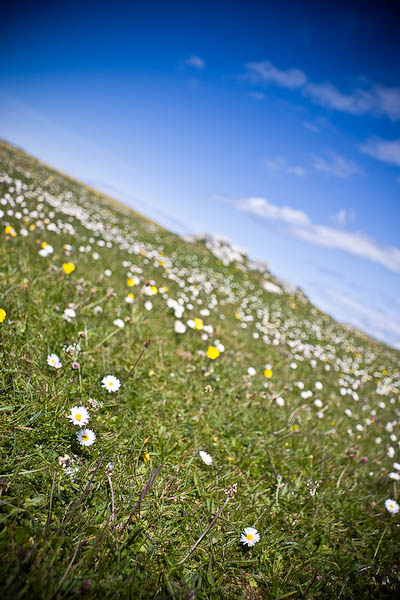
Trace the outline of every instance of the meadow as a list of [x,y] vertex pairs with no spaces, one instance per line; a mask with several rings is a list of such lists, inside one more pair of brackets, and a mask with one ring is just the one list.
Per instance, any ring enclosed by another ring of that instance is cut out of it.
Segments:
[[397,502],[400,473],[399,425],[400,352],[332,319],[312,305],[303,292],[272,275],[266,264],[255,262],[223,239],[209,236],[179,237],[117,202],[2,142],[0,146],[0,388],[1,462],[0,485],[0,560],[2,598],[24,599],[101,598],[164,599],[337,599],[393,598],[400,589],[400,514]]

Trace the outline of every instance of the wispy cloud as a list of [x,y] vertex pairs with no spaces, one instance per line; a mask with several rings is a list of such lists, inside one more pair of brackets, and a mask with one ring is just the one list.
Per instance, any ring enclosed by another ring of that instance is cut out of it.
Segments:
[[287,206],[279,206],[262,197],[252,197],[245,199],[219,198],[231,203],[240,211],[256,215],[268,221],[278,221],[284,224],[284,233],[305,242],[324,247],[343,251],[379,264],[396,273],[400,273],[400,249],[395,247],[383,246],[371,238],[358,231],[350,231],[319,224],[313,224],[309,216],[303,211]]
[[266,84],[271,83],[290,89],[296,89],[302,87],[308,81],[306,76],[300,69],[295,69],[281,70],[277,68],[270,62],[266,60],[261,62],[251,62],[246,64],[246,73],[245,77],[255,84],[259,83]]
[[[369,332],[373,337],[388,340],[396,347],[400,348],[400,321],[393,318],[390,314],[376,310],[374,308],[366,306],[354,298],[345,294],[337,292],[336,290],[328,289],[323,291],[330,302],[337,308],[342,309],[342,314],[344,319],[360,329]],[[329,311],[330,307],[325,304],[325,308]]]
[[254,85],[268,85],[272,84],[292,90],[301,90],[303,94],[316,104],[335,110],[355,115],[362,115],[369,114],[377,116],[387,116],[393,121],[400,120],[400,88],[390,87],[366,82],[365,87],[356,87],[347,92],[342,91],[330,82],[318,83],[310,81],[307,75],[301,70],[296,68],[280,69],[275,66],[269,61],[247,62],[244,78]]
[[203,70],[204,69],[206,65],[205,61],[201,57],[194,55],[182,61],[181,66],[183,67],[187,67],[199,70]]
[[266,199],[261,197],[253,197],[242,200],[238,200],[234,202],[237,209],[244,212],[252,213],[269,220],[279,221],[298,226],[304,226],[310,223],[309,217],[303,211],[287,206],[278,206],[271,203]]
[[274,176],[293,175],[300,177],[308,175],[313,171],[319,172],[340,178],[348,178],[355,175],[364,175],[363,171],[355,162],[340,155],[333,155],[328,158],[320,156],[313,156],[310,164],[306,166],[293,164],[290,164],[286,157],[280,156],[266,159],[263,164],[265,169],[269,174]]
[[337,214],[336,214],[331,217],[332,221],[338,225],[340,227],[344,227],[346,226],[348,222],[353,221],[355,218],[355,212],[352,210],[344,209],[340,209],[342,210],[339,210]]
[[313,244],[329,248],[341,250],[359,257],[368,259],[384,266],[394,272],[400,273],[400,248],[383,246],[379,244],[374,240],[357,231],[345,231],[335,228],[316,224],[306,228],[292,228],[290,232],[294,237]]
[[273,175],[280,176],[285,174],[294,175],[299,177],[303,177],[307,174],[307,170],[303,166],[299,165],[290,165],[285,157],[280,157],[272,158],[264,160],[264,167],[267,171],[269,173]]
[[313,160],[313,168],[317,171],[340,178],[348,178],[354,175],[362,175],[364,172],[355,162],[339,155],[335,155],[329,160],[320,156],[315,156]]
[[365,144],[360,147],[360,151],[380,161],[397,166],[400,166],[400,139],[394,140],[370,139]]

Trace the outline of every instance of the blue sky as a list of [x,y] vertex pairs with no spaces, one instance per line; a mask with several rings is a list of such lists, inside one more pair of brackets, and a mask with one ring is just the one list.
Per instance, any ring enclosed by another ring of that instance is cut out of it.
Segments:
[[340,320],[345,320],[400,348],[400,39],[395,28],[399,20],[391,2],[339,2],[334,4],[311,2],[254,3],[250,2],[186,3],[98,3],[45,4],[40,2],[6,8],[0,27],[0,135],[56,167],[113,195],[176,231],[225,234],[231,241],[248,249],[250,256],[267,260],[273,272],[301,286],[313,302]]

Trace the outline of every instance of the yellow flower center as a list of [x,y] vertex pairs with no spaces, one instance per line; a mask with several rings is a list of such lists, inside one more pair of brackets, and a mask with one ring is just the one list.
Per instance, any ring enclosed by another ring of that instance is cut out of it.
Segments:
[[85,434],[82,436],[82,440],[87,441],[89,440],[89,436],[86,434]]
[[113,382],[111,381],[107,384],[111,387],[113,386]]
[[249,541],[251,541],[253,538],[254,537],[253,534],[249,534],[251,533],[247,534],[246,539]]
[[79,414],[79,413],[75,415],[75,419],[79,421],[79,419],[80,421],[82,417],[81,414]]

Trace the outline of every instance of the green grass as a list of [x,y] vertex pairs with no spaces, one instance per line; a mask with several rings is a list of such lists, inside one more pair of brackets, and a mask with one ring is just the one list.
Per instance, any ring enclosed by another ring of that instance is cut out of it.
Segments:
[[[0,307],[8,313],[0,326],[1,354],[0,390],[1,458],[0,491],[0,566],[3,598],[151,598],[168,599],[393,598],[400,588],[399,515],[387,512],[384,500],[398,497],[397,483],[387,476],[399,459],[398,434],[400,375],[400,353],[356,331],[345,328],[312,306],[300,290],[290,296],[270,273],[251,269],[249,260],[225,265],[200,241],[190,243],[3,142],[0,146],[2,213],[0,239]],[[86,406],[97,438],[91,447],[81,447],[76,440],[77,430],[66,418],[74,405]],[[174,333],[175,311],[167,305],[168,297],[184,302],[183,323],[200,316],[214,331],[210,334],[187,327],[185,334]],[[181,562],[225,502],[225,488],[237,483],[237,492],[196,549]],[[262,539],[251,549],[238,543],[245,526],[256,526]],[[111,374],[121,379],[120,391],[110,394],[100,386],[103,376]],[[146,311],[143,285],[151,280],[160,291],[150,298],[154,308]],[[226,348],[215,361],[206,357],[207,348],[219,342]],[[65,454],[74,459],[72,476],[58,462]],[[47,366],[47,356],[55,352],[61,359],[62,369]],[[79,356],[69,357],[63,346],[80,343]],[[282,294],[267,292],[262,285],[267,280],[280,286]],[[127,288],[128,272],[141,277],[141,284]],[[38,255],[44,241],[55,248],[47,258]],[[71,303],[77,316],[68,323],[62,314]],[[213,456],[211,467],[200,461],[199,449]],[[66,276],[62,264],[73,262],[77,268]],[[272,365],[273,377],[267,380],[263,375],[266,363]],[[302,399],[298,382],[314,395]],[[129,291],[135,294],[134,304],[124,302]],[[112,322],[123,318],[126,327],[119,329]],[[4,233],[9,224],[15,229],[16,236]],[[386,453],[391,445],[396,453],[392,459]],[[256,368],[256,376],[248,376],[248,367]],[[80,362],[80,369],[72,369],[74,359]],[[315,390],[317,380],[323,383],[323,390]],[[112,516],[112,492],[116,511]],[[73,247],[67,257],[65,245]]]

